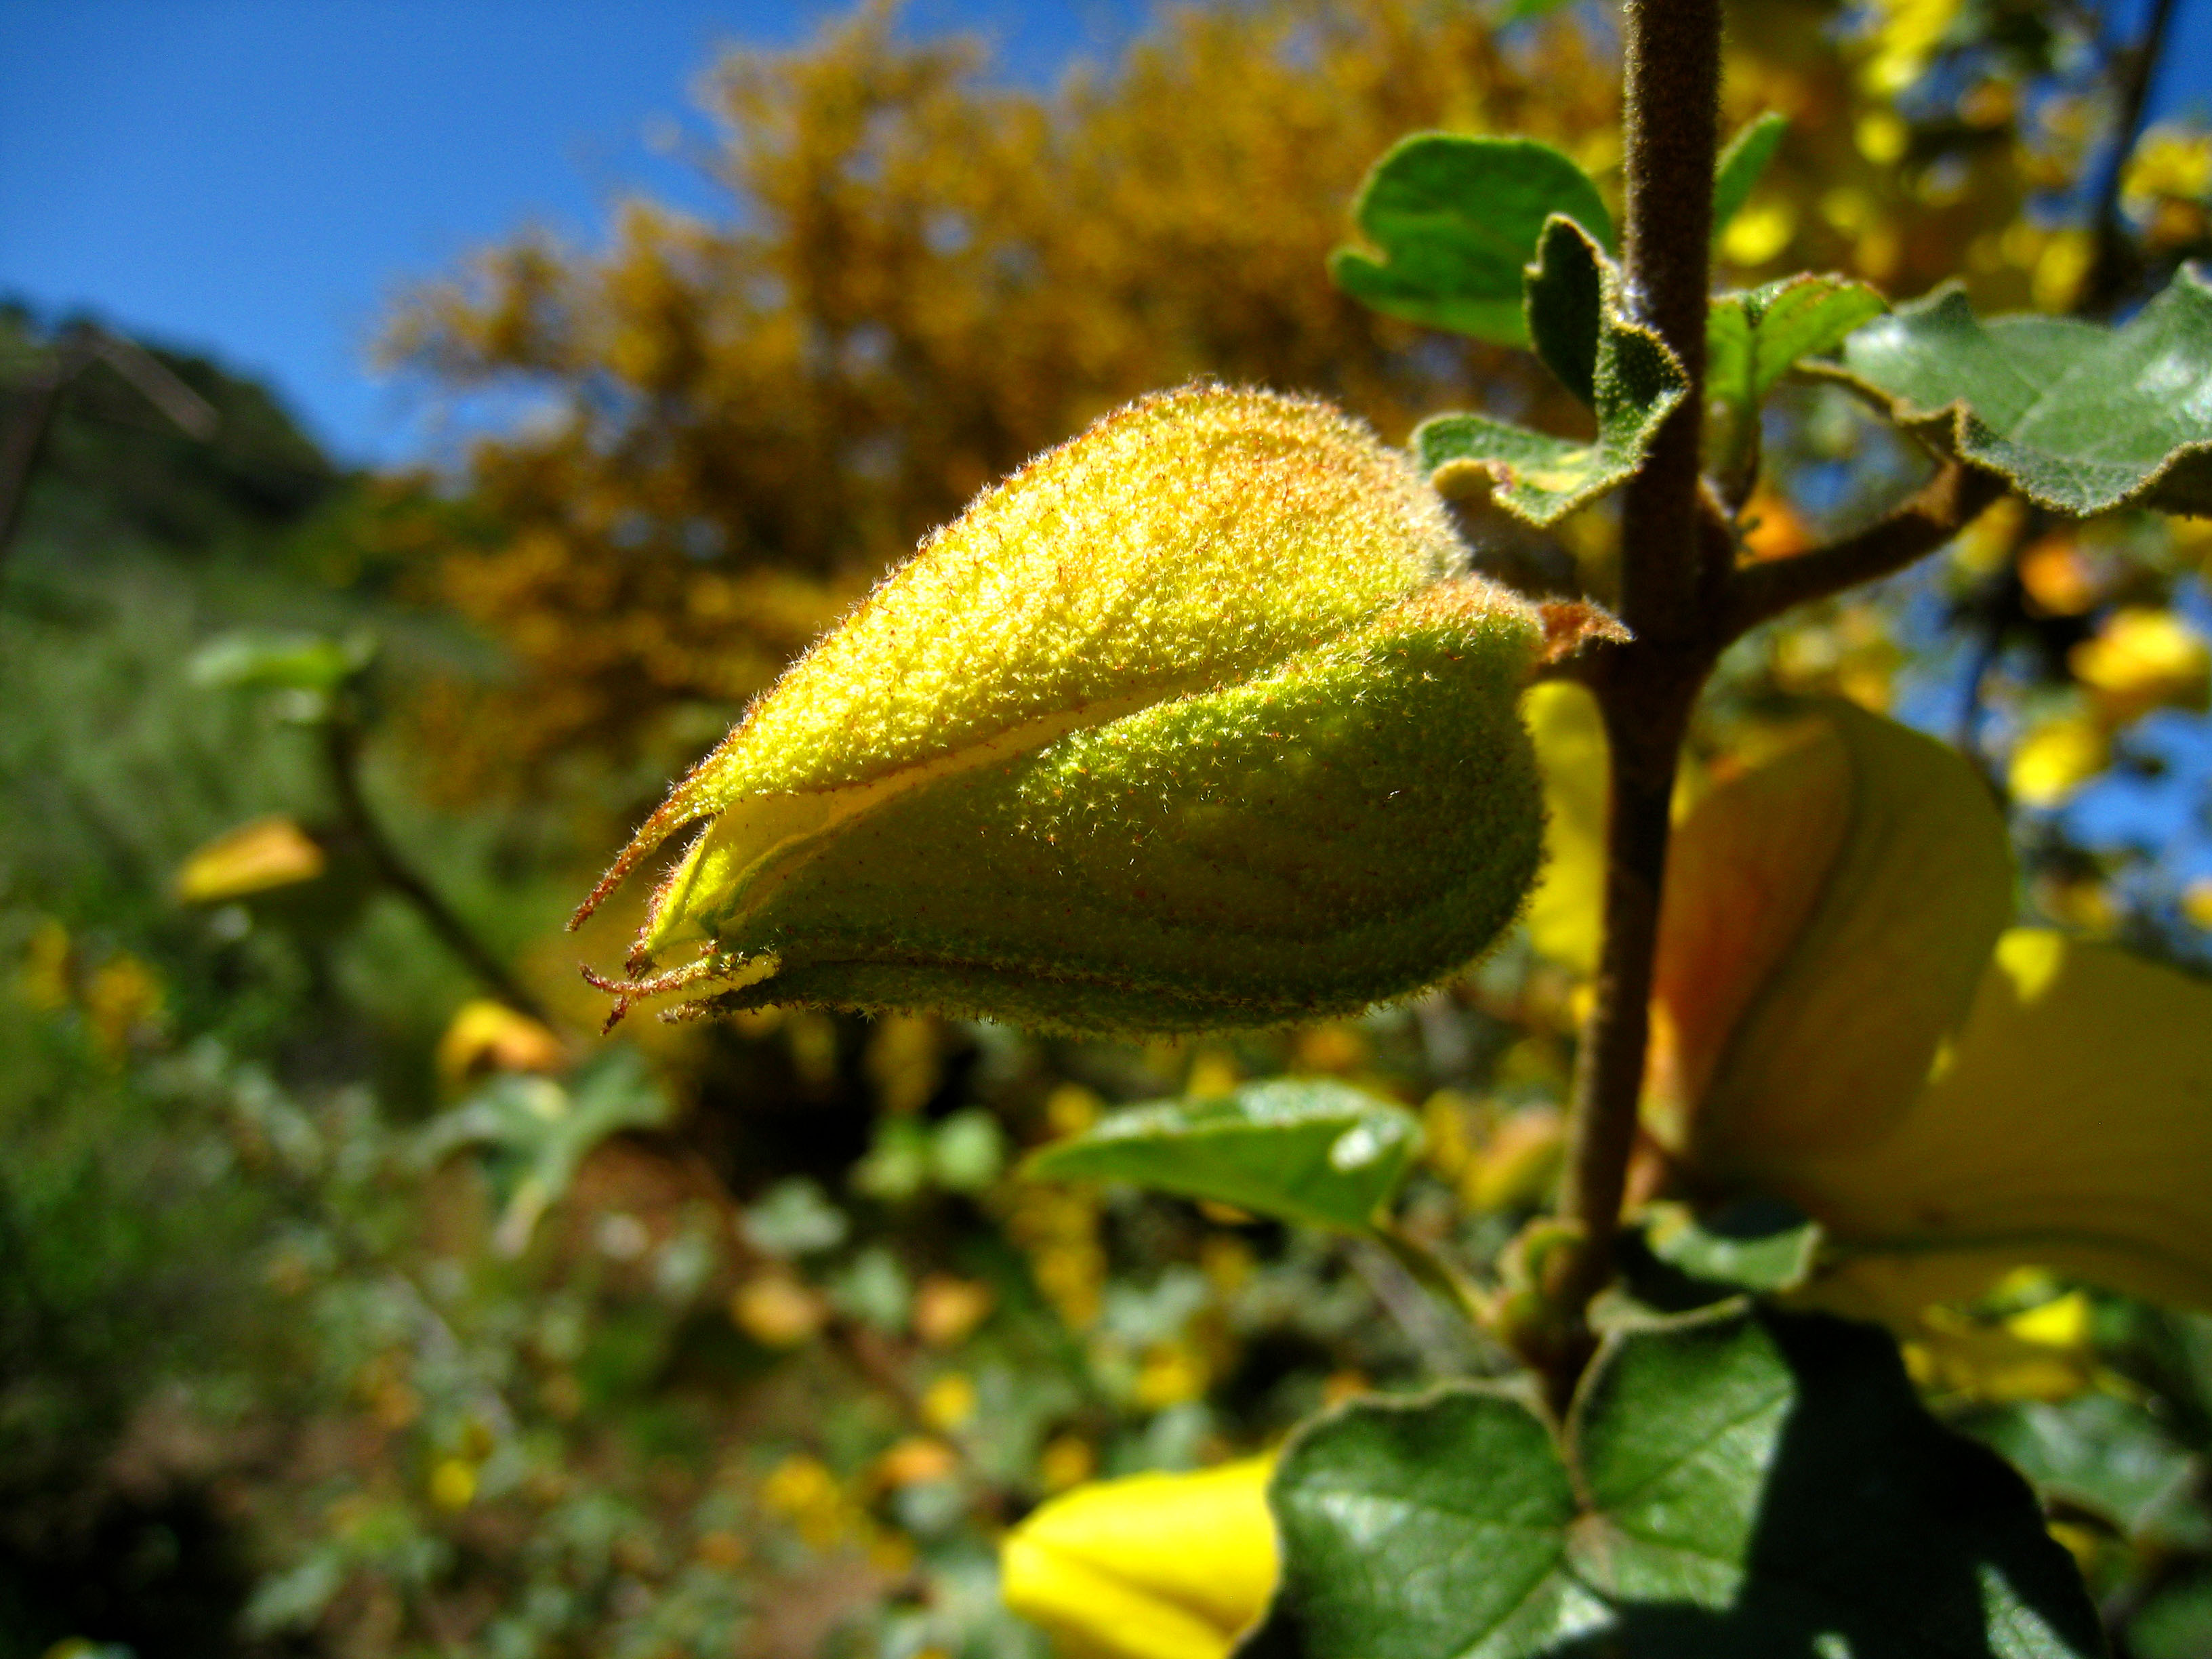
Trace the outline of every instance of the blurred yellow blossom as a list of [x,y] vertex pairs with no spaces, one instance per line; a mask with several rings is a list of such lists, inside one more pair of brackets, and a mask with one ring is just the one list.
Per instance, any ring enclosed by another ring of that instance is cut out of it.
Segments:
[[179,897],[189,904],[216,904],[319,878],[327,867],[325,850],[290,816],[273,815],[245,823],[205,843],[189,856],[175,878]]
[[2045,720],[2030,727],[2014,749],[2007,772],[2012,793],[2025,805],[2045,810],[2063,805],[2084,784],[2105,769],[2110,760],[2109,740],[2101,724],[2084,715],[2063,715]]
[[1062,1659],[1225,1659],[1237,1637],[1263,1609],[1278,1573],[1274,1527],[1264,1498],[1271,1462],[1253,1458],[1191,1474],[1146,1474],[1083,1486],[1044,1504],[1006,1534],[1001,1545],[1001,1589],[1009,1608],[1047,1630]]
[[2201,712],[2212,704],[2212,647],[2192,624],[2170,610],[2127,606],[2107,617],[2094,637],[2075,647],[2068,659],[2075,676],[2088,688],[2101,715],[2114,726],[2127,724],[2154,708],[2173,706]]
[[464,1004],[447,1029],[437,1050],[437,1069],[450,1087],[481,1071],[552,1073],[564,1068],[568,1057],[562,1041],[543,1024],[497,1001],[481,998]]

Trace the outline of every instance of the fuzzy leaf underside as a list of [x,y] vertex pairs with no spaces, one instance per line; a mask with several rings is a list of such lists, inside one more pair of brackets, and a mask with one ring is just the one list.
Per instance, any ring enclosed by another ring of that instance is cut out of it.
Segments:
[[1035,1179],[1117,1181],[1226,1204],[1282,1220],[1351,1234],[1367,1233],[1376,1213],[1393,1197],[1422,1140],[1417,1119],[1402,1109],[1352,1087],[1328,1080],[1273,1079],[1249,1085],[1217,1101],[1161,1101],[1115,1113],[1080,1134],[1045,1148],[1029,1161],[1024,1173]]
[[1534,525],[1549,526],[1625,482],[1641,464],[1659,425],[1684,396],[1687,378],[1659,337],[1628,319],[1620,304],[1618,276],[1595,242],[1570,220],[1556,216],[1545,227],[1537,262],[1526,274],[1528,313],[1541,356],[1566,385],[1594,404],[1598,428],[1595,442],[1577,442],[1470,413],[1446,414],[1422,422],[1410,441],[1418,463],[1448,495],[1474,474],[1491,482],[1498,504]]
[[1884,1659],[2075,1659],[2104,1650],[2096,1617],[2069,1558],[2049,1536],[2027,1485],[1989,1451],[1941,1426],[1921,1408],[1888,1339],[1869,1328],[1819,1316],[1748,1310],[1741,1304],[1611,1336],[1582,1384],[1561,1445],[1530,1405],[1498,1384],[1453,1384],[1415,1401],[1359,1401],[1322,1418],[1285,1450],[1270,1491],[1284,1547],[1283,1581],[1267,1616],[1242,1647],[1243,1659],[1770,1659],[1771,1655],[1882,1655]]
[[2163,292],[2118,328],[2065,318],[2026,315],[1977,319],[1960,289],[1948,287],[1858,330],[1845,343],[1838,374],[1935,449],[1999,474],[2033,501],[2055,511],[2083,517],[2132,503],[2184,514],[2212,514],[2212,287],[2185,266]]
[[1352,205],[1353,223],[1381,258],[1356,248],[1340,248],[1330,257],[1330,274],[1345,292],[1383,313],[1503,345],[1525,345],[1528,337],[1522,309],[1522,275],[1548,218],[1559,214],[1574,220],[1608,248],[1614,239],[1611,218],[1593,182],[1571,158],[1538,140],[1427,133],[1401,140],[1372,168]]

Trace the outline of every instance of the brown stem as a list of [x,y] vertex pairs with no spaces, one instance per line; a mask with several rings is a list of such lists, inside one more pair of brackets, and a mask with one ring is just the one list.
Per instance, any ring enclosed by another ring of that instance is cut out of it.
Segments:
[[339,714],[324,722],[325,766],[341,815],[359,841],[378,878],[417,912],[434,933],[500,1000],[550,1027],[553,1018],[540,1001],[520,984],[450,906],[398,854],[368,802],[361,785],[359,761],[360,733],[352,722]]
[[1751,565],[1735,574],[1721,627],[1721,639],[1726,643],[1788,610],[1897,572],[1944,544],[2006,492],[2006,483],[1996,476],[1952,460],[1945,464],[1927,484],[1885,519],[1856,535],[1792,557]]
[[[1675,761],[1695,697],[1712,662],[1711,609],[1729,573],[1705,529],[1699,471],[1705,349],[1710,285],[1711,188],[1717,149],[1721,29],[1720,0],[1631,0],[1625,16],[1626,289],[1629,301],[1681,361],[1690,385],[1624,494],[1621,617],[1635,638],[1598,656],[1589,675],[1610,737],[1611,795],[1602,951],[1574,1080],[1561,1218],[1583,1228],[1586,1241],[1559,1299],[1564,1316],[1577,1324],[1588,1299],[1605,1281],[1635,1139]],[[1588,1345],[1570,1341],[1562,1349],[1571,1366]],[[1556,1397],[1572,1380],[1553,1377]]]

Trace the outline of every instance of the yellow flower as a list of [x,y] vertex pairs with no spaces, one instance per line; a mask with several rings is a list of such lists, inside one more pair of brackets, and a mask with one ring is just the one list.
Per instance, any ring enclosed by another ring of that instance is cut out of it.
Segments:
[[204,844],[189,857],[175,879],[179,896],[188,904],[214,904],[319,878],[328,864],[324,849],[289,816],[274,815],[246,823]]
[[1908,1324],[1927,1304],[1977,1296],[2009,1269],[2032,1264],[2159,1299],[2212,1308],[2212,988],[2115,949],[2040,929],[2009,928],[2014,878],[2004,824],[1973,769],[1945,745],[1877,717],[1837,705],[1807,739],[1709,795],[1680,828],[1670,859],[1654,1004],[1655,1042],[1645,1098],[1650,1128],[1708,1191],[1762,1191],[1790,1200],[1824,1224],[1838,1260],[1814,1294],[1839,1309]]
[[2111,763],[2109,736],[2101,724],[2084,714],[2058,715],[2030,727],[2013,750],[2007,773],[2014,795],[2025,805],[2046,809],[2061,805]]
[[1263,1610],[1279,1573],[1276,1537],[1264,1494],[1272,1460],[1254,1458],[1189,1474],[1146,1474],[1082,1486],[1045,1504],[1006,1535],[1001,1546],[1002,1593],[1009,1608],[1048,1630],[1063,1659],[1225,1659],[1236,1638]]
[[2075,676],[2088,687],[2102,716],[2113,726],[2124,725],[2161,706],[2203,711],[2212,701],[2212,647],[2190,623],[2169,610],[2126,606],[2112,613],[2094,637],[2075,647],[2068,658]]
[[680,827],[704,824],[653,898],[629,965],[641,975],[672,945],[703,942],[696,961],[661,975],[611,985],[619,1013],[639,997],[685,989],[721,1008],[786,1004],[985,1015],[1065,1030],[1139,1032],[1249,1027],[1357,1009],[1437,979],[1470,960],[1513,915],[1534,873],[1541,820],[1534,764],[1515,700],[1551,633],[1570,638],[1591,627],[1589,613],[1537,608],[1470,574],[1442,504],[1406,459],[1323,404],[1202,387],[1139,401],[983,494],[791,669],[644,826],[578,918]]
[[558,1036],[542,1024],[495,1000],[477,998],[462,1006],[439,1042],[436,1057],[438,1073],[451,1086],[483,1071],[554,1073],[563,1069],[568,1058]]

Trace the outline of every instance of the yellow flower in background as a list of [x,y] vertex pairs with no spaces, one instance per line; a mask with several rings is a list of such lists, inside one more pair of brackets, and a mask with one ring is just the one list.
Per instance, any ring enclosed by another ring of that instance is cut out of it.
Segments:
[[1657,963],[1644,1109],[1648,1127],[1702,1192],[1788,1198],[1825,1226],[1832,1263],[1810,1291],[1814,1300],[1916,1333],[1929,1304],[1971,1298],[2021,1266],[2037,1266],[2152,1298],[2212,1309],[2212,987],[2115,948],[2040,929],[2009,927],[2014,878],[2005,826],[1981,780],[1955,751],[1906,727],[1838,702],[1790,744],[1705,796],[1679,825],[1670,855]]
[[721,1008],[783,1004],[981,1014],[1058,1029],[1124,1033],[1250,1027],[1358,1009],[1437,980],[1475,956],[1513,915],[1534,873],[1541,820],[1534,767],[1515,703],[1552,630],[1570,642],[1592,623],[1587,611],[1549,612],[1470,574],[1443,504],[1404,456],[1322,404],[1204,387],[1141,400],[986,492],[799,660],[649,821],[579,913],[580,917],[678,829],[703,825],[653,899],[630,965],[641,975],[671,946],[702,946],[688,967],[608,987],[620,1012],[640,997],[684,990]]
[[478,998],[462,1006],[439,1042],[436,1060],[439,1075],[452,1087],[480,1071],[555,1073],[567,1066],[568,1055],[558,1036],[544,1024],[497,1001]]
[[2074,647],[2068,659],[2075,678],[2088,688],[2100,714],[2113,726],[2124,725],[2158,708],[2180,708],[2202,712],[2212,705],[2212,647],[2192,625],[2170,610],[2125,606],[2107,617],[2094,636]]
[[2057,716],[2030,727],[2015,746],[2008,764],[2008,781],[2014,797],[2026,805],[2048,810],[2062,805],[2109,765],[2111,756],[2109,734],[2100,722],[2081,714]]
[[179,898],[188,904],[216,904],[320,878],[328,865],[324,849],[290,816],[273,815],[246,823],[206,842],[188,857],[175,879]]
[[1001,1590],[1008,1607],[1049,1632],[1062,1659],[1225,1659],[1236,1639],[1263,1611],[1279,1572],[1275,1532],[1265,1495],[1273,1460],[1252,1458],[1188,1474],[1146,1474],[1081,1486],[1042,1505],[1006,1534],[1001,1544]]
[[1960,10],[1960,0],[1876,0],[1872,9],[1874,52],[1863,70],[1869,89],[1883,96],[1893,95],[1914,83],[1925,72],[1948,35]]

